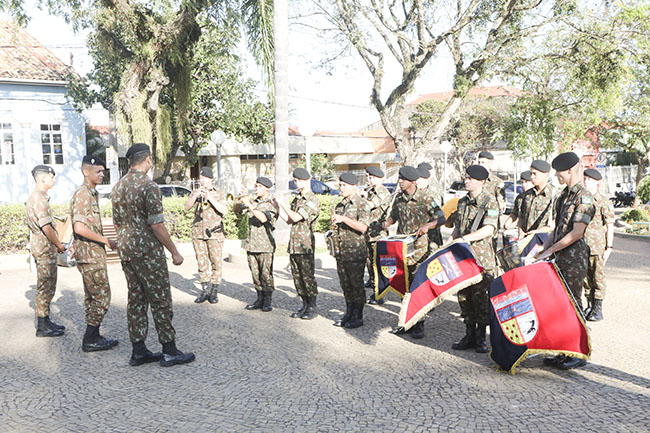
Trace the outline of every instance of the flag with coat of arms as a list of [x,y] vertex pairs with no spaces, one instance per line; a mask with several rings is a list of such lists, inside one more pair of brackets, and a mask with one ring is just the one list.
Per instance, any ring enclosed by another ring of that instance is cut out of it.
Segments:
[[402,298],[407,290],[406,283],[408,280],[408,269],[406,265],[406,260],[408,247],[407,243],[400,240],[378,240],[374,246],[375,276],[375,295],[376,299],[380,299],[390,291],[397,293]]

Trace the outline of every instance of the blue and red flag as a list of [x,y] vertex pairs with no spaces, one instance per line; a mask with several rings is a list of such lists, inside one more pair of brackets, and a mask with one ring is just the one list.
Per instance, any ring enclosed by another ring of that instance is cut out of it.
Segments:
[[392,291],[403,297],[407,290],[406,283],[408,280],[408,269],[406,265],[406,259],[408,247],[407,243],[400,240],[378,240],[375,245],[374,251],[375,265],[375,295],[376,299],[381,299],[387,292]]
[[514,374],[516,366],[530,354],[541,353],[556,355],[561,354],[585,359],[589,358],[591,351],[587,328],[572,299],[569,291],[554,264],[549,262],[541,262],[532,265],[516,268],[504,274],[492,282],[489,289],[490,305],[490,325],[491,357],[502,369]]
[[528,260],[534,259],[543,249],[544,244],[550,234],[547,232],[535,232],[530,234],[523,239],[518,242],[520,250],[521,258],[521,263],[524,264]]
[[460,290],[481,281],[483,268],[477,262],[468,244],[464,242],[458,242],[439,250],[420,265],[416,271],[408,292],[403,299],[400,312],[398,325],[407,329],[411,328],[429,311]]

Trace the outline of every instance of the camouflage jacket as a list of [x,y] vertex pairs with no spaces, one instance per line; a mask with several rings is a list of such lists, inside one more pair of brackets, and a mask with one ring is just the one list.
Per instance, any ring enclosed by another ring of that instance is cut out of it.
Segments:
[[505,209],[505,199],[503,190],[504,184],[503,180],[494,174],[490,173],[483,190],[492,194],[496,198],[498,206],[498,211],[500,215]]
[[523,193],[523,200],[519,214],[518,226],[522,231],[527,232],[533,231],[546,226],[551,226],[552,220],[554,192],[552,185],[549,183],[538,193],[536,188],[534,187]]
[[510,215],[516,219],[521,217],[521,209],[523,201],[524,193],[526,192],[522,192],[516,196],[511,213]]
[[604,252],[607,240],[606,236],[608,224],[613,224],[615,220],[615,215],[612,206],[611,201],[598,191],[594,196],[595,215],[587,227],[585,234],[585,239],[590,249],[590,255],[596,255],[601,256]]
[[428,188],[431,195],[435,200],[439,203],[444,200],[444,194],[443,187],[439,181],[432,175],[429,180]]
[[258,197],[252,200],[252,208],[265,214],[267,220],[264,224],[249,212],[249,229],[248,236],[245,243],[245,248],[247,252],[262,253],[274,253],[276,245],[273,234],[274,226],[278,217],[278,212],[268,199],[263,200]]
[[37,259],[56,259],[57,252],[55,245],[51,243],[41,228],[50,223],[56,232],[56,228],[49,203],[49,198],[43,193],[35,189],[30,196],[26,205],[26,223],[32,234],[30,244],[30,250],[32,255]]
[[290,209],[295,212],[301,215],[303,219],[297,222],[291,223],[290,238],[288,248],[288,253],[293,254],[305,254],[314,253],[315,247],[315,242],[313,230],[313,225],[317,219],[320,212],[320,200],[309,188],[307,191],[296,196],[291,203]]
[[[455,222],[455,228],[461,237],[472,232],[472,227],[481,207],[485,210],[482,220],[478,225],[476,230],[488,225],[494,226],[496,236],[499,214],[497,201],[491,191],[483,191],[474,199],[468,194],[460,199],[458,203],[458,216]],[[487,271],[492,272],[496,271],[496,259],[492,237],[488,237],[477,241],[475,241],[470,244],[473,254],[478,261]]]
[[[223,240],[225,237],[223,223],[223,215],[218,212],[207,200],[196,200],[194,207],[194,217],[192,229],[192,239],[214,239]],[[224,193],[219,189],[215,188],[210,190],[216,193],[217,201],[224,201]]]
[[379,238],[388,235],[387,231],[383,230],[381,224],[386,218],[392,196],[386,187],[380,184],[366,190],[367,195],[366,199],[369,210],[369,227],[367,232],[367,236],[368,241],[375,241]]
[[121,260],[126,261],[136,258],[147,257],[157,259],[165,259],[163,246],[154,234],[151,225],[165,222],[160,189],[142,170],[130,169],[126,175],[120,179],[113,189],[112,194],[113,221],[117,231],[117,243]]
[[[578,183],[571,188],[565,187],[557,198],[554,208],[555,226],[553,242],[556,243],[573,230],[574,223],[579,222],[589,224],[594,217],[595,211],[593,196],[587,191],[582,183]],[[587,251],[588,248],[583,236],[582,238],[557,253],[557,254],[576,256]]]
[[[70,202],[70,214],[73,227],[76,222],[80,222],[89,228],[92,232],[103,236],[103,230],[98,200],[98,195],[97,190],[85,182],[75,191]],[[100,243],[87,239],[75,233],[75,258],[78,263],[101,263],[105,261],[106,253],[104,245]]]
[[[390,218],[394,221],[398,223],[397,234],[411,234],[415,237],[415,232],[425,224],[438,219],[444,215],[442,211],[433,198],[424,189],[416,189],[415,193],[409,197],[404,191],[400,191],[396,196],[390,211]],[[407,259],[407,264],[411,265],[419,263],[427,257],[429,253],[429,237],[426,235],[416,237],[414,244],[415,253]]]
[[[365,235],[356,231],[344,223],[336,224],[336,239],[338,242],[338,253],[335,259],[343,261],[364,261],[368,255]],[[336,205],[334,212],[339,215],[343,215],[368,225],[370,222],[370,203],[355,194],[348,199],[345,198]]]

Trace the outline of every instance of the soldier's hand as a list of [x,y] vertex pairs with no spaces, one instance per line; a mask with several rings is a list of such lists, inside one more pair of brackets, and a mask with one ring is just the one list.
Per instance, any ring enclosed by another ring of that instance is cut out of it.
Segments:
[[64,253],[66,250],[66,248],[61,244],[57,246],[56,245],[57,252],[60,254]]
[[178,253],[174,253],[176,254],[172,254],[172,261],[175,266],[178,266],[182,264],[184,260],[184,258]]

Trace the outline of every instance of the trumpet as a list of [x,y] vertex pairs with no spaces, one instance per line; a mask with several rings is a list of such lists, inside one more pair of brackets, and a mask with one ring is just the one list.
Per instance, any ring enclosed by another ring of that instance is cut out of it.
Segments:
[[254,200],[255,196],[254,194],[243,194],[238,196],[234,196],[232,193],[228,193],[225,198],[226,202],[229,204],[237,202],[240,202],[244,197],[248,197],[252,200]]

